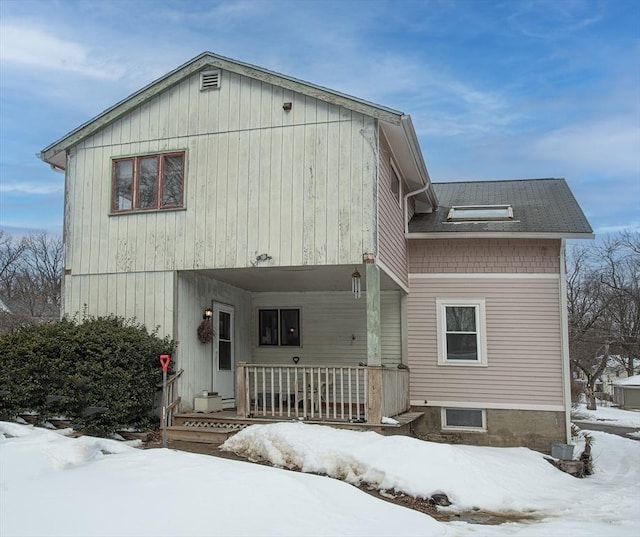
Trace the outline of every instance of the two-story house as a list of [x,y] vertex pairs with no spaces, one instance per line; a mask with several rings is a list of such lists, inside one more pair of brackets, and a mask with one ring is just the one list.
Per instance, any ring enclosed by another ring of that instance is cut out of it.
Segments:
[[[410,116],[348,95],[210,53],[203,53],[112,107],[44,149],[39,158],[65,173],[64,241],[65,245],[64,313],[115,314],[134,318],[178,341],[175,363],[184,372],[177,384],[186,411],[203,391],[216,391],[237,414],[375,424],[411,409],[422,414],[413,429],[424,437],[456,435],[468,442],[501,445],[529,445],[547,450],[549,442],[567,440],[570,403],[564,291],[563,243],[567,237],[591,237],[591,229],[563,179],[433,185],[429,177]],[[213,340],[199,339],[196,331],[201,323],[213,323]]]

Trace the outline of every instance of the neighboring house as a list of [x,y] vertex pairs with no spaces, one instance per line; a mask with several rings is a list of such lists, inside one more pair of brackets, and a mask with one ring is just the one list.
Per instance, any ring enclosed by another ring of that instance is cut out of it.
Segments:
[[[432,185],[409,115],[295,79],[206,52],[102,113],[43,150],[39,158],[66,173],[64,225],[65,259],[64,312],[131,316],[177,340],[176,366],[184,371],[177,384],[186,410],[203,391],[219,391],[226,407],[237,406],[238,414],[374,424],[411,409],[425,414],[413,427],[425,437],[454,434],[468,442],[549,448],[549,442],[568,439],[569,383],[565,308],[563,251],[565,238],[591,237],[591,230],[563,179]],[[200,322],[214,322],[213,342],[202,344],[195,333]]]
[[640,409],[640,375],[637,375],[630,377],[613,382],[613,402],[619,406],[626,409]]

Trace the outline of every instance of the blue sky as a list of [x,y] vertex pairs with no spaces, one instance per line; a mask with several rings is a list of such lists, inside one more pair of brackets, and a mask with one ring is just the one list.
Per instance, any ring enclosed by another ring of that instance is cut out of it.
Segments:
[[0,5],[0,227],[15,232],[30,229],[61,231],[64,175],[51,170],[34,156],[44,147],[138,89],[206,50],[328,87],[411,114],[433,182],[447,181],[555,177],[565,177],[597,233],[604,234],[621,229],[640,229],[640,2],[636,0],[547,0],[298,1],[277,0],[211,1],[112,0],[108,1],[30,0],[1,0]]

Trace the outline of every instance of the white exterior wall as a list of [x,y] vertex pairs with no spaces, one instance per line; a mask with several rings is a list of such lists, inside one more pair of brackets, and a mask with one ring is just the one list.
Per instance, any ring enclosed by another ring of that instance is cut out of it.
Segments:
[[[293,364],[292,356],[300,356],[299,365],[309,365],[330,364],[353,365],[367,361],[366,300],[366,293],[356,301],[351,293],[329,292],[308,292],[306,293],[255,293],[252,297],[252,328],[250,334],[252,349],[252,363]],[[301,347],[288,346],[278,347],[259,346],[257,338],[258,330],[258,310],[270,308],[301,308]],[[381,318],[382,332],[381,337],[382,359],[384,365],[393,366],[401,362],[400,297],[400,291],[382,291],[381,296]]]
[[[247,267],[259,253],[269,253],[274,266],[341,264],[361,263],[362,252],[374,250],[374,227],[376,164],[375,154],[376,124],[373,118],[265,83],[223,71],[220,90],[199,91],[199,75],[193,75],[71,149],[68,166],[68,194],[66,239],[69,245],[65,267],[74,275],[232,267]],[[156,152],[186,150],[184,210],[110,215],[112,158]],[[292,111],[283,112],[282,103],[293,102]]]
[[162,337],[168,335],[173,337],[173,324],[175,311],[174,272],[141,272],[112,274],[68,276],[65,278],[64,293],[64,302],[65,312],[70,316],[81,316],[85,314],[93,316],[105,316],[113,313],[126,318],[134,318],[145,325],[150,332],[158,327],[158,334]]
[[181,272],[177,279],[178,300],[177,309],[182,313],[176,318],[177,330],[175,337],[178,345],[176,369],[185,369],[179,381],[178,392],[182,398],[182,410],[192,409],[194,396],[199,394],[204,390],[212,390],[212,371],[214,343],[202,344],[197,337],[197,328],[201,322],[204,309],[212,306],[212,301],[234,306],[234,355],[236,363],[240,361],[247,361],[251,355],[251,347],[247,334],[249,330],[251,318],[250,292],[192,273]]

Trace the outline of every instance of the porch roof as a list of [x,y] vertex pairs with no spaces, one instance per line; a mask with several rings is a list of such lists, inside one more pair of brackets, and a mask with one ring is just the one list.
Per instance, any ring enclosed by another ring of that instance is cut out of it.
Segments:
[[[351,291],[351,276],[356,267],[361,275],[361,283],[363,291],[366,290],[366,278],[364,265],[327,265],[325,266],[254,267],[227,269],[209,269],[196,271],[200,274],[252,292],[278,292],[297,291],[301,292],[324,291]],[[380,269],[380,290],[399,290],[400,288],[384,271]]]

